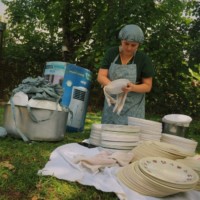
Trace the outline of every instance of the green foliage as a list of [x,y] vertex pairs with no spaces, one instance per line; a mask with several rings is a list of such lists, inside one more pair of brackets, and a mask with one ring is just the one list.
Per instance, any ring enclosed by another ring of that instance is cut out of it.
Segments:
[[193,70],[193,66],[198,65],[200,62],[200,58],[199,54],[200,50],[200,2],[198,2],[200,1],[196,2],[196,5],[193,11],[194,19],[191,24],[191,29],[190,27],[189,33],[191,40],[191,44],[189,61],[189,65]]
[[198,65],[197,68],[198,68],[198,72],[196,72],[189,68],[189,72],[191,73],[192,77],[199,81],[200,81],[200,65]]
[[[145,42],[141,45],[140,49],[148,53],[152,59],[156,70],[156,74],[152,92],[147,95],[147,112],[166,113],[181,113],[190,114],[194,116],[199,116],[199,89],[193,85],[193,78],[189,72],[189,68],[196,72],[195,65],[199,65],[199,50],[200,38],[199,33],[200,17],[199,13],[200,5],[199,1],[165,0],[160,1],[156,0],[89,0],[81,1],[51,0],[47,1],[35,0],[28,1],[18,0],[14,1],[2,0],[8,7],[7,13],[9,17],[5,38],[4,59],[2,66],[5,76],[11,76],[11,80],[9,84],[2,80],[4,93],[7,93],[27,76],[36,76],[41,75],[46,61],[55,60],[64,60],[78,65],[87,68],[93,72],[93,81],[90,102],[92,109],[98,109],[102,107],[103,103],[103,95],[102,90],[96,80],[98,70],[101,65],[101,60],[107,48],[114,45],[119,45],[118,33],[122,26],[129,23],[134,23],[139,25],[144,30],[145,38]],[[68,50],[63,55],[61,49],[62,45],[66,46]]]

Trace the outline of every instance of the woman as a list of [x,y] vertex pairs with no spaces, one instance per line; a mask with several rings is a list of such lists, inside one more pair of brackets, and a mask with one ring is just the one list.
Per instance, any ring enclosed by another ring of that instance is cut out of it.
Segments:
[[121,41],[121,46],[117,47],[113,47],[109,49],[106,53],[101,66],[99,70],[97,79],[99,83],[103,86],[108,85],[111,81],[123,78],[124,79],[128,79],[130,82],[122,90],[128,94],[123,108],[119,116],[113,112],[113,106],[115,105],[109,107],[105,99],[102,120],[102,124],[128,124],[128,116],[143,118],[145,117],[145,93],[150,92],[152,87],[152,79],[154,75],[154,69],[150,59],[147,55],[142,52],[138,51],[139,45],[143,42],[144,38],[144,34],[140,27],[136,25],[131,24],[125,26],[120,30],[119,34],[119,38]]

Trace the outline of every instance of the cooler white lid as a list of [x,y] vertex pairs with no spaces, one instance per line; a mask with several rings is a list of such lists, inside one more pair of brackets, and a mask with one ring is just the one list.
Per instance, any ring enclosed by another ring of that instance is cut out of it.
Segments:
[[176,125],[188,127],[190,123],[192,120],[193,119],[189,116],[181,114],[167,114],[169,115],[165,115],[162,119],[163,122]]

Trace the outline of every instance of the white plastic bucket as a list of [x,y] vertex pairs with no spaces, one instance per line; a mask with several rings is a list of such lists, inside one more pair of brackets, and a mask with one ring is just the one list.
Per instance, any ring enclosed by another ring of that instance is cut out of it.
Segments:
[[163,131],[164,133],[168,133],[170,134],[179,136],[184,137],[187,130],[192,120],[193,119],[189,116],[181,114],[168,114],[170,115],[166,115],[162,118],[163,126]]

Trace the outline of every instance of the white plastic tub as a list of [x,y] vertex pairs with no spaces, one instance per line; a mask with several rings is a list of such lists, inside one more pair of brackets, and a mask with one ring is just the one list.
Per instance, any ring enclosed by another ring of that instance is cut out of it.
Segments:
[[182,136],[180,137],[185,137],[185,134],[188,129],[190,124],[192,120],[193,119],[189,116],[181,114],[168,114],[170,115],[166,115],[162,118],[163,126],[163,133],[168,133],[173,135]]

